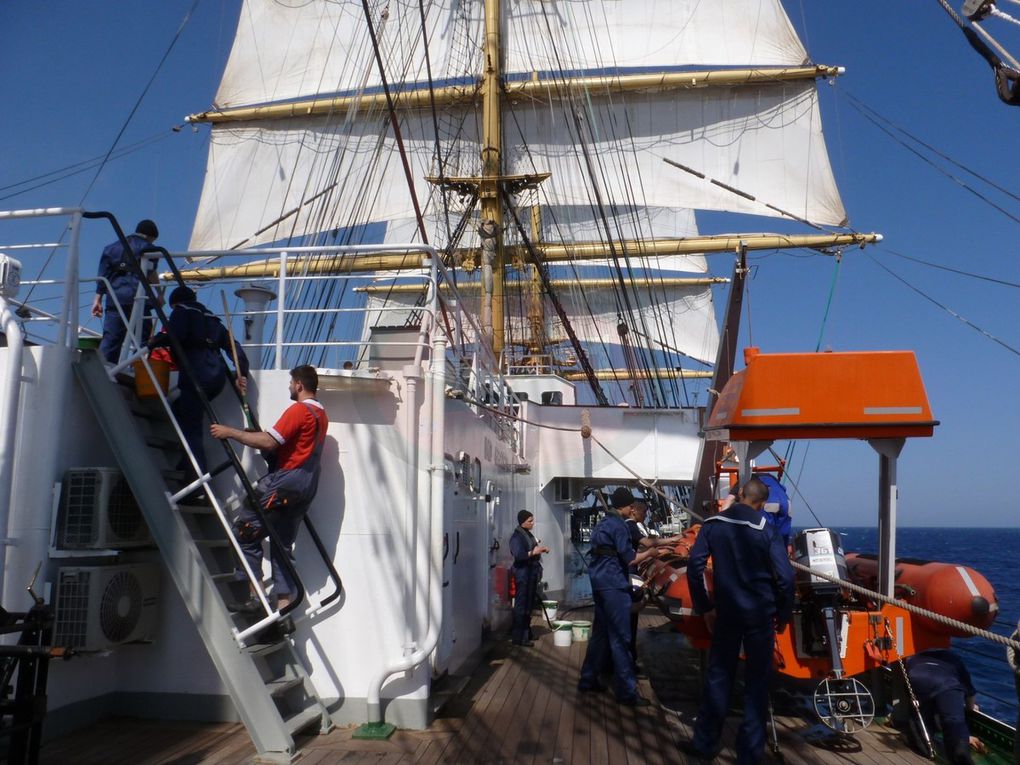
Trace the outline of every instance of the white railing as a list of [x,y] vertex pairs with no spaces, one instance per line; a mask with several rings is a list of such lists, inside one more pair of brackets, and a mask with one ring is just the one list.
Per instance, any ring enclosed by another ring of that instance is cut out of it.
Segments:
[[[477,318],[465,310],[449,271],[433,247],[419,244],[389,244],[318,247],[289,247],[173,253],[174,263],[200,266],[202,260],[215,259],[232,263],[271,262],[279,265],[275,278],[218,278],[211,282],[216,287],[261,285],[274,287],[276,304],[264,310],[237,311],[244,320],[275,319],[271,337],[244,343],[247,347],[272,350],[274,368],[282,370],[289,348],[299,353],[312,348],[333,350],[339,368],[343,355],[350,360],[366,358],[369,344],[377,348],[404,347],[418,364],[431,346],[430,335],[439,332],[446,338],[448,368],[454,371],[451,387],[460,388],[481,415],[511,415],[520,402],[508,386],[502,366],[483,337]],[[79,273],[79,246],[82,210],[78,208],[47,208],[0,212],[0,222],[62,216],[68,219],[59,241],[41,244],[13,243],[6,245],[24,259],[24,276],[41,266],[25,254],[62,249],[65,258],[63,279],[26,279],[22,281],[36,299],[17,303],[22,322],[32,322],[34,340],[75,346],[80,335],[95,336],[99,333],[80,324],[82,285],[98,280],[90,274],[83,278]],[[350,305],[304,307],[301,297],[307,285],[328,282],[378,282],[379,274],[302,275],[300,268],[309,257],[368,255],[381,252],[424,253],[421,272],[400,274],[400,281],[419,280],[426,295],[425,303],[418,307]],[[312,316],[350,317],[363,314],[360,335],[353,328],[347,337],[312,338],[295,336],[296,321]],[[366,324],[372,316],[391,315],[405,320],[413,311],[421,315],[420,332],[416,339],[371,339]],[[128,329],[118,368],[141,347],[145,297],[141,286],[129,316],[118,310]],[[59,299],[59,310],[47,311],[32,303]],[[204,300],[208,308],[218,314],[219,300]],[[204,285],[197,281],[189,283],[199,292]],[[106,232],[109,223],[100,224]],[[292,338],[286,338],[290,326]]]

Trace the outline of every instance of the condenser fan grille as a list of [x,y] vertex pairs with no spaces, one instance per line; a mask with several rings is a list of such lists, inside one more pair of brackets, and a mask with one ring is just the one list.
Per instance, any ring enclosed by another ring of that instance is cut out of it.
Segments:
[[89,573],[82,572],[69,575],[62,573],[59,584],[56,612],[57,616],[55,627],[55,645],[82,649],[86,644],[88,610]]
[[115,536],[123,540],[131,540],[147,535],[147,529],[134,496],[129,487],[125,478],[121,474],[116,482],[110,496],[108,510],[108,517],[110,528]]
[[96,471],[71,471],[65,482],[65,493],[63,531],[64,543],[70,546],[89,546],[97,541],[98,531],[95,521],[95,507],[101,476]]
[[141,585],[136,576],[129,572],[118,572],[108,582],[103,593],[100,606],[100,627],[105,637],[113,643],[125,641],[137,625],[142,611],[143,594]]

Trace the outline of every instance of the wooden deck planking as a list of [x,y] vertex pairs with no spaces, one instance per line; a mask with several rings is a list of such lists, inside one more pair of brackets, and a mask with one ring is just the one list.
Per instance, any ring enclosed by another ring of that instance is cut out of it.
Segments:
[[[700,683],[689,655],[681,668],[672,635],[649,628],[664,621],[658,614],[642,615],[642,660],[653,679],[640,681],[641,694],[660,703],[638,709],[617,705],[611,693],[581,694],[575,691],[586,643],[573,644],[569,649],[553,646],[551,634],[543,628],[537,645],[533,649],[513,648],[504,642],[489,643],[487,656],[462,696],[453,700],[428,731],[398,731],[388,742],[353,740],[353,725],[327,735],[303,738],[300,765],[500,765],[560,763],[564,765],[686,765],[677,743],[690,737]],[[45,745],[41,759],[42,765],[158,765],[248,765],[256,752],[240,724],[207,724],[112,719]],[[787,765],[920,765],[929,762],[907,749],[896,732],[876,724],[851,739],[814,745],[804,737],[823,729],[799,717],[777,716],[780,745]],[[732,761],[740,717],[732,713],[726,722],[721,762]]]

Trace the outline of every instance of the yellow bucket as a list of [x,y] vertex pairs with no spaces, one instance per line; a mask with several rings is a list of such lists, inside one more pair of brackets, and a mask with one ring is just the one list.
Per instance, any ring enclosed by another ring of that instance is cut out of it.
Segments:
[[[141,399],[158,398],[158,392],[142,360],[133,361],[136,395]],[[148,361],[159,388],[165,395],[169,388],[170,365],[168,361],[150,358]]]

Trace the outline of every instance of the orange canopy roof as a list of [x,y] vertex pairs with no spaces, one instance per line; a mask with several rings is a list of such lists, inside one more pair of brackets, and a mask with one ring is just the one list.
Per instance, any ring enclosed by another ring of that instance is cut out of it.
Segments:
[[745,349],[746,368],[734,374],[724,388],[713,410],[706,428],[706,437],[711,440],[758,441],[816,438],[858,438],[863,439],[932,436],[935,425],[914,353],[908,351],[770,354],[761,354],[756,347]]

